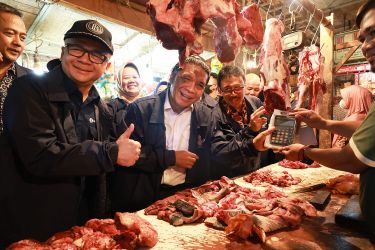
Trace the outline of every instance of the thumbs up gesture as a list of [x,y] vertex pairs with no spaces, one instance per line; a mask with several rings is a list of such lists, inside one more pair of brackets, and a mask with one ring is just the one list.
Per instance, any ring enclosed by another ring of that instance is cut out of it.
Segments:
[[131,139],[130,138],[130,137],[134,130],[134,124],[131,124],[125,132],[120,136],[116,142],[118,145],[118,153],[117,164],[119,165],[128,167],[134,165],[135,163],[139,158],[139,157],[141,150],[141,144],[138,142]]

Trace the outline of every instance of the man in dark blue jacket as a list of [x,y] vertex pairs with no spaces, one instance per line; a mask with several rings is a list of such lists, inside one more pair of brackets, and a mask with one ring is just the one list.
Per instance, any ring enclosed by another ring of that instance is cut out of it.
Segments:
[[126,124],[135,123],[135,128],[132,138],[140,142],[142,146],[140,158],[132,168],[124,169],[117,169],[111,180],[112,208],[113,212],[118,211],[134,211],[145,207],[157,200],[173,194],[177,191],[190,187],[200,185],[209,179],[208,149],[206,146],[205,139],[210,113],[210,109],[200,101],[203,92],[208,80],[210,70],[201,57],[188,57],[183,65],[176,65],[172,72],[170,79],[170,84],[166,90],[156,95],[142,98],[130,104],[125,116]]
[[4,107],[4,135],[8,144],[3,147],[10,149],[13,156],[7,162],[1,161],[0,205],[0,241],[3,246],[17,240],[31,238],[44,241],[55,233],[85,222],[88,218],[105,216],[107,203],[106,190],[106,173],[113,171],[115,163],[122,166],[132,166],[139,157],[140,144],[128,138],[135,126],[131,125],[114,143],[109,141],[112,126],[113,116],[100,98],[93,84],[104,72],[110,64],[109,60],[113,52],[111,33],[96,20],[82,20],[74,23],[70,30],[65,33],[64,40],[65,44],[61,52],[61,65],[41,77],[31,74],[16,80],[9,90]]
[[210,124],[211,154],[211,162],[212,168],[211,172],[212,178],[217,179],[224,175],[229,177],[233,177],[245,174],[254,171],[260,167],[260,158],[259,151],[264,150],[263,146],[258,146],[253,142],[260,130],[267,119],[262,116],[265,112],[261,102],[257,97],[251,96],[244,96],[245,79],[244,72],[238,66],[224,66],[220,71],[218,75],[218,90],[220,94],[219,103],[213,110]]

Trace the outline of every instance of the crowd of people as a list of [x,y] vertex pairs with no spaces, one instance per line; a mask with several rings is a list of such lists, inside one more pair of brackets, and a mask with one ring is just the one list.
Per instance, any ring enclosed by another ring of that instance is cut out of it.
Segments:
[[[20,239],[31,238],[43,241],[53,234],[83,223],[91,218],[104,218],[112,216],[115,211],[137,211],[176,192],[224,176],[235,177],[261,168],[261,152],[269,150],[264,146],[265,138],[276,129],[264,129],[267,120],[261,98],[263,85],[259,76],[255,74],[247,74],[238,66],[224,66],[217,75],[212,73],[205,61],[200,56],[188,56],[182,65],[177,63],[171,72],[169,81],[162,85],[165,89],[155,91],[152,95],[143,96],[139,70],[134,63],[128,63],[120,68],[117,78],[118,97],[108,103],[101,99],[94,84],[110,65],[110,59],[114,52],[111,33],[100,23],[94,20],[77,20],[65,34],[60,59],[50,67],[50,72],[38,77],[15,62],[25,48],[26,29],[20,11],[0,2],[0,105],[0,160],[1,164],[0,187],[0,248]],[[375,175],[375,146],[371,137],[374,125],[374,105],[370,108],[369,95],[363,91],[363,98],[352,97],[353,90],[342,90],[343,99],[350,112],[345,121],[333,121],[324,119],[312,111],[301,109],[293,111],[296,118],[315,128],[328,130],[351,139],[339,148],[326,149],[310,148],[297,143],[283,148],[279,151],[289,160],[302,160],[301,157],[308,157],[329,167],[361,174],[361,209],[375,233],[375,203],[371,196],[375,191],[374,179]],[[370,1],[358,11],[357,20],[363,52],[375,72],[375,40],[372,31],[375,27],[375,3]],[[355,113],[357,118],[349,118]]]

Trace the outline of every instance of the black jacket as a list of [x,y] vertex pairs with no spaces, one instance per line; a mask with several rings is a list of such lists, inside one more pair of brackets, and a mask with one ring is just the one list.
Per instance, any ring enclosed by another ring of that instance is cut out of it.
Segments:
[[[211,160],[211,173],[213,179],[217,179],[224,175],[230,177],[246,174],[259,168],[260,159],[259,157],[259,153],[254,147],[252,143],[253,138],[259,133],[253,132],[247,125],[242,129],[240,125],[224,112],[224,108],[221,100],[213,110],[210,124]],[[248,116],[250,114],[262,105],[261,101],[257,98],[253,96],[246,96],[245,100]]]
[[[43,241],[56,232],[65,230],[79,223],[79,210],[83,186],[83,176],[98,176],[96,188],[94,196],[98,199],[95,203],[97,207],[93,208],[98,215],[103,215],[106,204],[105,189],[105,173],[114,170],[113,166],[117,158],[118,147],[115,143],[95,141],[78,142],[75,127],[71,113],[72,105],[63,84],[64,74],[60,66],[42,77],[31,74],[18,79],[9,90],[4,109],[4,132],[6,143],[1,145],[0,220],[0,236],[2,244],[7,244],[13,241],[25,238],[34,238]],[[98,131],[99,139],[105,141],[110,132],[113,117],[105,104],[100,101],[96,108],[99,119]]]
[[16,67],[16,77],[19,78],[27,74],[32,73],[32,70],[29,69],[19,65],[20,64],[15,63]]
[[[175,151],[166,149],[166,140],[164,118],[164,104],[168,89],[159,94],[139,99],[129,105],[126,113],[125,120],[128,126],[134,122],[135,128],[131,138],[138,141],[142,144],[140,157],[134,166],[127,168],[117,168],[115,173],[111,175],[111,197],[113,212],[118,211],[133,211],[138,210],[147,206],[156,200],[159,192],[163,172],[167,167],[175,165]],[[210,109],[198,101],[195,105],[192,113],[189,146],[189,151],[197,154],[199,158],[192,169],[186,171],[186,185],[187,187],[200,185],[209,179],[209,152],[204,140],[210,115]]]
[[108,102],[108,106],[111,110],[111,111],[114,115],[114,124],[115,126],[113,131],[115,132],[114,137],[116,137],[120,132],[124,132],[127,128],[124,122],[124,119],[127,108],[129,104],[124,100],[119,97],[112,99]]
[[216,106],[218,102],[208,94],[207,93],[203,93],[201,100],[201,102],[209,108],[212,109]]

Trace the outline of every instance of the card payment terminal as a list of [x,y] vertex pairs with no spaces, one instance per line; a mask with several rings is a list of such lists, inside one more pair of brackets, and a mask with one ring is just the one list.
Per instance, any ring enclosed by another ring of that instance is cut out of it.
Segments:
[[296,128],[296,121],[294,117],[290,116],[287,111],[283,111],[275,109],[273,114],[270,120],[269,127],[276,127],[276,130],[272,134],[267,136],[265,143],[265,146],[271,148],[276,148],[286,146],[292,144],[294,141],[295,132]]

